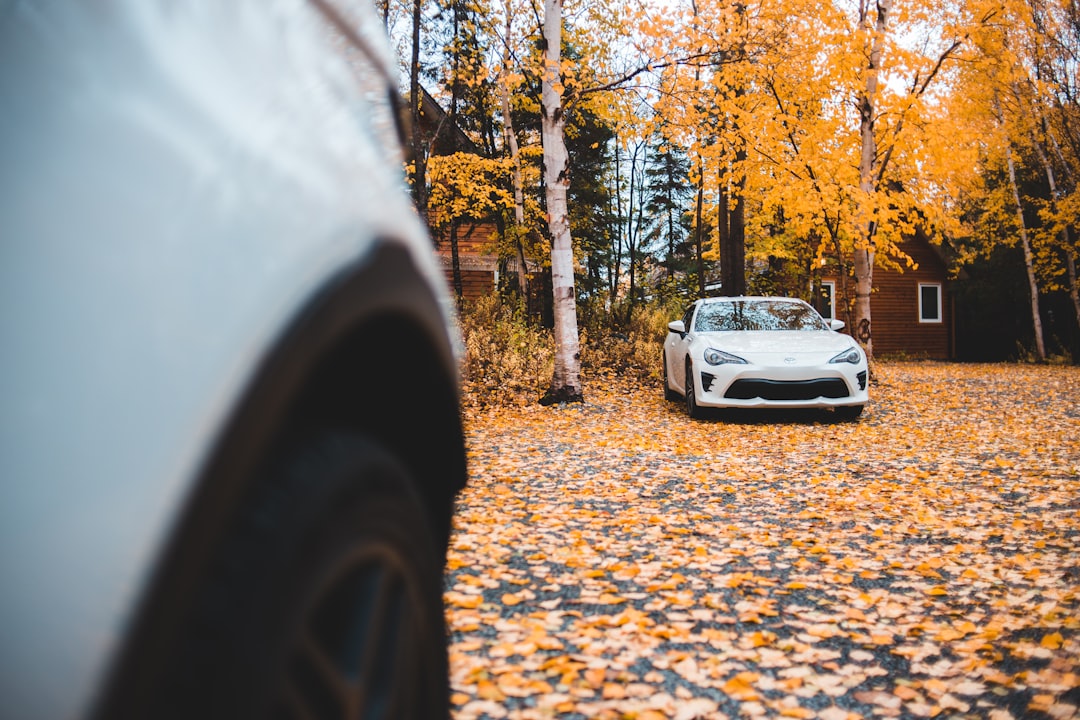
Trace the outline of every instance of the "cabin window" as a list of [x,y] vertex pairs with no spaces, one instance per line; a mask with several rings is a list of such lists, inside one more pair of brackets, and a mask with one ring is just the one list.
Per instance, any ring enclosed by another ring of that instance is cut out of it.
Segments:
[[820,302],[818,306],[818,310],[824,319],[830,320],[836,317],[835,312],[835,281],[822,281],[821,286]]
[[918,288],[918,310],[920,323],[942,323],[941,293],[941,283],[919,283]]

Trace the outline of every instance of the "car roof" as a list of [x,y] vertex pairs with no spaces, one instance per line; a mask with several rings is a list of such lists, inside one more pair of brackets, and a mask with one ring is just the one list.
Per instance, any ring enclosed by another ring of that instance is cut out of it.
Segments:
[[797,298],[782,296],[739,296],[729,297],[726,296],[722,297],[717,297],[701,298],[694,302],[698,304],[709,304],[726,302],[747,301],[764,301],[787,302],[805,304],[804,300]]

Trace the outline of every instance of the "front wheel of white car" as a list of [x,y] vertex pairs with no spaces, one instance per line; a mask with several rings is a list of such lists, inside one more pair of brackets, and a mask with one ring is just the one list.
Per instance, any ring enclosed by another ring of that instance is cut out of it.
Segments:
[[693,377],[693,370],[691,362],[687,360],[685,372],[685,379],[684,383],[685,387],[684,398],[688,416],[693,419],[700,419],[702,416],[702,411],[697,402],[695,387]]
[[186,632],[186,647],[178,662],[165,713],[168,718],[314,718],[332,720],[360,717],[432,719],[448,717],[448,674],[441,592],[441,564],[425,508],[408,470],[379,443],[349,430],[306,431],[276,458],[222,550],[211,582],[204,590]]
[[666,353],[662,353],[663,367],[663,374],[664,394],[665,400],[674,402],[679,400],[680,396],[676,391],[671,388]]

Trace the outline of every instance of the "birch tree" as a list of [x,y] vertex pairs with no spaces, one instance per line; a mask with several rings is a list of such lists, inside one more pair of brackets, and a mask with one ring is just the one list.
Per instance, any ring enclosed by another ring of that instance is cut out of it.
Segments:
[[[859,13],[855,34],[865,53],[865,63],[862,69],[861,87],[857,91],[860,152],[859,157],[859,183],[857,203],[859,233],[854,250],[853,265],[855,284],[854,333],[869,355],[873,355],[871,304],[875,258],[882,244],[894,254],[903,233],[911,230],[915,205],[902,189],[907,178],[904,174],[890,174],[891,166],[904,142],[910,125],[916,124],[925,107],[922,102],[945,65],[964,45],[966,27],[955,25],[935,28],[945,33],[937,52],[905,51],[896,43],[888,44],[896,23],[894,0],[860,0]],[[897,94],[889,105],[883,106],[882,74],[886,71],[887,48],[897,55],[893,75],[898,84],[903,81],[906,90]],[[893,186],[901,187],[900,192],[894,192]]]
[[565,137],[566,118],[563,103],[563,93],[561,52],[563,0],[545,0],[542,37],[543,63],[541,116],[545,188],[549,231],[551,238],[551,263],[555,349],[552,382],[543,402],[579,402],[583,399],[580,362],[580,343],[577,320],[573,246],[567,200],[570,180],[570,166]]

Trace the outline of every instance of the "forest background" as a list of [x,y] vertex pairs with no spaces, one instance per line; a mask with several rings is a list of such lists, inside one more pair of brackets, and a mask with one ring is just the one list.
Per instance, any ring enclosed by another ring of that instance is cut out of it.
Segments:
[[498,389],[502,399],[581,399],[581,372],[632,371],[659,377],[659,341],[690,299],[711,294],[780,294],[815,300],[827,264],[852,281],[837,296],[837,314],[872,353],[869,301],[875,267],[910,268],[900,240],[920,229],[950,261],[958,313],[957,355],[963,360],[1073,361],[1080,356],[1080,309],[1076,273],[1080,162],[1080,5],[1071,0],[546,0],[381,0],[378,6],[397,50],[415,129],[425,90],[446,110],[444,120],[467,134],[474,151],[436,154],[433,135],[414,132],[409,178],[418,207],[438,239],[458,223],[494,220],[493,248],[501,269],[497,293],[476,303],[460,303],[468,389]]

